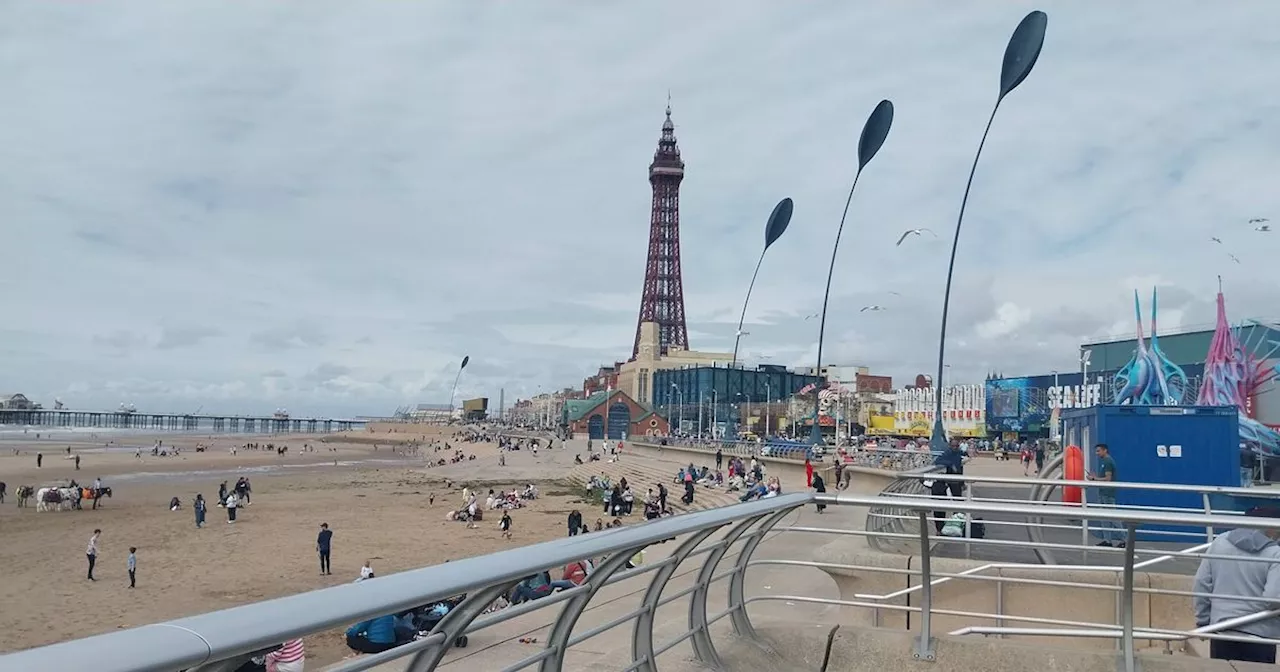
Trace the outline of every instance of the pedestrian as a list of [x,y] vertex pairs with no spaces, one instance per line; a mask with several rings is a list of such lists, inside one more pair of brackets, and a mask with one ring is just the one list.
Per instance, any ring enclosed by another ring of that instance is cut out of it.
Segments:
[[721,447],[717,447],[715,454],[715,459],[716,469],[719,470],[722,468],[723,458],[723,453]]
[[806,477],[806,487],[813,487],[814,473],[814,469],[810,459],[807,455],[804,462]]
[[197,529],[202,528],[205,520],[207,509],[207,503],[203,498],[202,494],[197,494],[193,506],[195,513],[195,520]]
[[[1095,447],[1095,453],[1097,457],[1098,471],[1086,474],[1087,480],[1113,482],[1117,482],[1117,470],[1115,461],[1109,451],[1108,445],[1104,443],[1098,443]],[[1102,539],[1098,546],[1110,547],[1114,545],[1120,548],[1124,548],[1126,544],[1119,532],[1114,521],[1098,521],[1099,535]],[[1116,497],[1116,489],[1112,487],[1099,487],[1098,494],[1100,505],[1114,508],[1117,502]]]
[[[814,489],[815,493],[822,494],[826,494],[826,488],[824,480],[821,475],[821,473],[814,473],[812,478],[811,487]],[[825,512],[826,504],[820,502],[816,504],[816,509],[819,514]]]
[[[1196,626],[1200,628],[1275,608],[1274,601],[1280,598],[1280,529],[1255,529],[1237,528],[1215,538],[1206,553],[1195,576],[1193,591]],[[1210,658],[1274,664],[1277,657],[1276,645],[1262,642],[1215,640],[1210,640]],[[1222,634],[1271,639],[1280,639],[1280,619],[1268,618],[1225,630]],[[1246,512],[1249,517],[1280,518],[1280,509],[1256,508]]]
[[43,457],[42,453],[38,452],[36,457],[37,459],[37,468],[41,468],[42,466]]
[[74,460],[75,464],[75,470],[80,470],[80,463],[81,459],[80,455],[76,455]]
[[569,513],[567,522],[568,530],[568,536],[576,536],[582,527],[582,516],[579,510],[575,509]]
[[236,516],[238,504],[238,497],[233,491],[227,495],[226,504],[225,503],[228,519],[228,524],[233,524],[236,520]]
[[1045,446],[1043,441],[1037,440],[1035,444],[1034,455],[1037,475],[1043,471],[1045,460]]
[[327,523],[321,523],[316,544],[316,549],[318,553],[320,562],[320,573],[323,575],[331,575],[330,556],[331,558],[331,542],[333,534]]
[[500,528],[502,532],[502,536],[510,541],[512,537],[511,533],[512,521],[508,511],[504,510],[502,517],[500,520]]
[[127,559],[127,564],[129,579],[129,588],[132,589],[136,587],[136,547],[129,547],[129,555]]
[[101,529],[95,529],[88,543],[86,552],[88,564],[88,568],[87,579],[91,581],[96,581],[93,572],[95,566],[98,553],[98,543],[101,532]]

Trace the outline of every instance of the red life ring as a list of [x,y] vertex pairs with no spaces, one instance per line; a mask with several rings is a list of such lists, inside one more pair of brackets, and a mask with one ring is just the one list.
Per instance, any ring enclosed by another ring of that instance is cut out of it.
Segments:
[[[1084,454],[1080,447],[1072,445],[1065,448],[1063,467],[1065,480],[1072,481],[1081,481],[1085,480]],[[1062,503],[1079,505],[1083,500],[1081,486],[1063,486]]]

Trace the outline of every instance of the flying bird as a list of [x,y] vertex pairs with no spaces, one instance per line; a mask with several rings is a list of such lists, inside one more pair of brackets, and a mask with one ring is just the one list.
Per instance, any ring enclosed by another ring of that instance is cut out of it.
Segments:
[[888,293],[891,295],[900,297],[902,295],[901,294],[895,291],[889,291]]
[[1216,237],[1211,237],[1210,239],[1211,241],[1219,244],[1223,244],[1223,242],[1220,238]]
[[859,312],[865,312],[870,311],[875,312],[884,311],[885,309],[884,307],[877,305],[869,305],[861,308]]
[[1255,231],[1262,232],[1270,232],[1271,230],[1270,225],[1264,224],[1255,228]]
[[820,313],[816,313],[814,314],[808,315],[803,318],[806,322],[807,321],[811,319],[816,319],[820,317]]
[[935,237],[937,237],[933,231],[927,228],[919,228],[915,229],[910,229],[904,232],[898,240],[895,246],[900,246],[909,236],[914,235],[919,236],[926,232]]
[[1228,253],[1228,256],[1231,260],[1237,264],[1239,264],[1242,262],[1233,254]]
[[1248,219],[1248,223],[1253,224],[1260,224],[1264,223],[1269,222],[1269,218],[1253,218],[1249,220]]

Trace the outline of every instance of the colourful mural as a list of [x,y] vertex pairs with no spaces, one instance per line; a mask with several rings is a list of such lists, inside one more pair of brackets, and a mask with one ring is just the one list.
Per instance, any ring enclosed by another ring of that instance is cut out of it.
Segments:
[[1224,296],[1220,289],[1217,298],[1217,313],[1216,328],[1205,363],[1205,372],[1196,403],[1208,406],[1235,406],[1239,411],[1240,441],[1256,451],[1267,455],[1280,455],[1280,434],[1251,418],[1245,412],[1247,400],[1261,392],[1280,377],[1280,366],[1268,367],[1264,364],[1280,349],[1280,343],[1266,339],[1267,329],[1252,331],[1264,334],[1261,343],[1244,343],[1241,338],[1242,328],[1231,328],[1227,319]]
[[1157,318],[1157,292],[1153,289],[1151,313],[1151,337],[1149,347],[1144,337],[1140,303],[1136,289],[1134,293],[1136,328],[1136,349],[1132,360],[1116,374],[1114,404],[1121,405],[1164,406],[1182,405],[1188,388],[1186,375],[1182,368],[1172,362],[1159,348]]

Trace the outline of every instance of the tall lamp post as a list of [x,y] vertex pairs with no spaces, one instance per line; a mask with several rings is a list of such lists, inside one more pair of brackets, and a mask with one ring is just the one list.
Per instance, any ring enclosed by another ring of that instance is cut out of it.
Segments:
[[454,402],[459,381],[463,370],[465,369],[469,362],[469,355],[464,357],[455,377],[455,381],[452,388],[449,407],[450,417],[452,420],[452,414],[454,407]]
[[933,453],[940,453],[947,449],[947,440],[942,420],[942,380],[945,357],[945,340],[950,296],[957,248],[965,209],[980,156],[1000,104],[1006,96],[1024,81],[1034,67],[1042,48],[1047,25],[1047,16],[1044,12],[1037,10],[1028,14],[1018,25],[1006,46],[1001,71],[999,92],[973,161],[958,216],[954,234],[945,288],[939,344],[937,376],[939,383],[935,391],[935,420],[929,447]]
[[[871,161],[882,146],[892,125],[894,107],[890,101],[882,100],[873,111],[865,123],[860,136],[858,148],[858,167],[847,197],[832,251],[830,265],[824,293],[823,305],[820,320],[817,353],[817,374],[821,377],[825,324],[832,278],[840,239],[856,185],[863,169]],[[811,440],[814,445],[823,444],[820,423],[820,396],[815,389],[815,398]]]
[[765,419],[765,432],[764,436],[766,440],[770,435],[770,423],[771,401],[771,388],[769,383],[765,381],[764,385],[766,389],[766,405],[764,413]]
[[675,391],[678,405],[678,409],[677,410],[679,419],[677,426],[681,431],[683,428],[683,403],[682,390],[674,381],[671,385],[671,389]]

